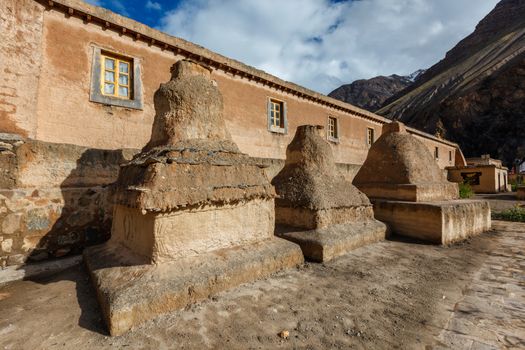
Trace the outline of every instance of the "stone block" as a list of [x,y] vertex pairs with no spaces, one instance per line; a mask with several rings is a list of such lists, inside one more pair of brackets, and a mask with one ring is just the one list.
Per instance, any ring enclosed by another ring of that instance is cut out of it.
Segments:
[[2,225],[2,229],[1,233],[4,234],[12,234],[20,230],[21,214],[19,213],[11,213],[6,216],[3,220]]
[[22,250],[26,252],[29,252],[36,248],[41,240],[42,240],[43,236],[39,235],[30,235],[32,236],[27,236],[23,238]]
[[517,193],[516,195],[518,200],[525,200],[525,186],[518,186],[517,189]]
[[17,254],[13,255],[9,255],[7,259],[7,265],[20,265],[25,263],[27,257],[23,254]]
[[338,224],[318,229],[304,231],[284,226],[277,226],[276,235],[295,243],[299,244],[304,255],[307,260],[318,262],[325,262],[350,251],[369,244],[384,240],[386,235],[386,225],[376,220],[370,220],[366,221],[348,224]]
[[143,215],[136,209],[116,205],[115,210],[111,238],[154,263],[169,261],[177,258],[194,256],[214,250],[237,246],[243,244],[248,244],[267,239],[273,237],[274,219],[274,201],[259,199],[233,205],[213,206],[207,206],[164,213],[149,212]]
[[37,209],[32,209],[28,211],[26,216],[25,223],[28,231],[44,231],[48,229],[51,225],[49,211],[44,208],[35,208]]
[[275,238],[259,242],[210,252],[161,264],[136,264],[136,258],[124,255],[123,250],[117,245],[107,244],[87,248],[84,252],[84,258],[97,292],[99,302],[110,334],[114,336],[122,334],[135,326],[160,315],[185,306],[193,302],[207,298],[216,293],[249,281],[267,276],[276,271],[295,266],[303,262],[303,256],[299,247],[296,244]]
[[1,243],[0,244],[3,252],[9,253],[12,251],[13,239],[3,239]]
[[491,223],[490,207],[487,201],[479,200],[462,200],[427,202],[389,201],[377,199],[373,201],[375,218],[386,223],[393,233],[439,244],[449,244],[466,239],[490,229]]

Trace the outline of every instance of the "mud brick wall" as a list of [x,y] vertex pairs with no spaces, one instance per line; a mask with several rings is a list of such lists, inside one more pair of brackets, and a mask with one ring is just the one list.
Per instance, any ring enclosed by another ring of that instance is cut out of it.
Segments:
[[131,158],[137,150],[101,150],[65,144],[56,144],[31,140],[24,140],[12,134],[0,134],[0,266],[14,265],[77,253],[87,245],[98,243],[108,239],[110,234],[112,207],[111,199],[112,185],[118,174],[119,164]]

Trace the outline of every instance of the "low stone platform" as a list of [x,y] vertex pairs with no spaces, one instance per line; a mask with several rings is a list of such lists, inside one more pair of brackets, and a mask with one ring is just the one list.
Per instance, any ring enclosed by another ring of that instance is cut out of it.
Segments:
[[96,288],[98,299],[111,336],[121,335],[135,326],[160,315],[185,306],[191,303],[207,298],[211,295],[246,282],[267,276],[279,270],[296,266],[304,261],[299,245],[276,238],[252,244],[217,250],[196,256],[158,265],[140,264],[137,257],[123,255],[125,249],[115,244],[106,244],[85,249],[84,258]]
[[338,256],[345,254],[354,249],[373,243],[380,241],[385,239],[387,229],[385,224],[376,220],[369,220],[369,221],[347,224],[340,224],[306,231],[288,226],[280,225],[276,226],[276,235],[298,244],[299,244],[304,255],[307,260],[318,262],[323,262],[328,261]]
[[413,202],[384,200],[378,199],[373,201],[375,218],[386,223],[393,232],[405,236],[441,244],[448,244],[463,240],[471,236],[479,234],[490,229],[491,225],[491,214],[488,202],[481,200],[459,200],[424,202]]

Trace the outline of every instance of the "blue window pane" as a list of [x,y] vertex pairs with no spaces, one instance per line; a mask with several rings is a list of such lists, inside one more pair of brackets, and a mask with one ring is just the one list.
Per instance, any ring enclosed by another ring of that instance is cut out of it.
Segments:
[[128,97],[128,88],[126,87],[119,87],[119,96],[124,97]]
[[107,94],[113,95],[115,90],[115,88],[114,84],[112,84],[106,83],[104,86],[104,93]]
[[125,62],[120,62],[119,65],[119,71],[122,73],[128,73],[129,71],[129,64]]
[[105,81],[112,82],[116,81],[115,80],[115,74],[114,72],[110,72],[106,71],[105,74]]
[[124,85],[128,85],[128,76],[126,75],[120,75],[119,78],[119,84]]
[[115,66],[115,61],[112,59],[106,58],[105,61],[105,69],[112,70],[114,70]]

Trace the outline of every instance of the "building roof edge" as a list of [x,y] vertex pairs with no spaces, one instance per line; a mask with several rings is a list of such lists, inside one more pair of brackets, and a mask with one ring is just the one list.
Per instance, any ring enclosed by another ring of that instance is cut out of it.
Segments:
[[[201,46],[180,38],[170,35],[127,17],[120,15],[102,7],[89,4],[81,0],[33,0],[44,5],[48,10],[55,9],[63,12],[67,15],[79,17],[88,22],[97,22],[107,28],[117,29],[124,34],[134,38],[162,48],[188,57],[207,64],[214,68],[262,83],[267,86],[291,93],[301,98],[307,99],[356,116],[383,124],[391,122],[389,119],[347,103],[330,97],[277,77],[264,71],[214,52]],[[460,149],[456,143],[436,137],[417,129],[406,127],[409,132]]]

